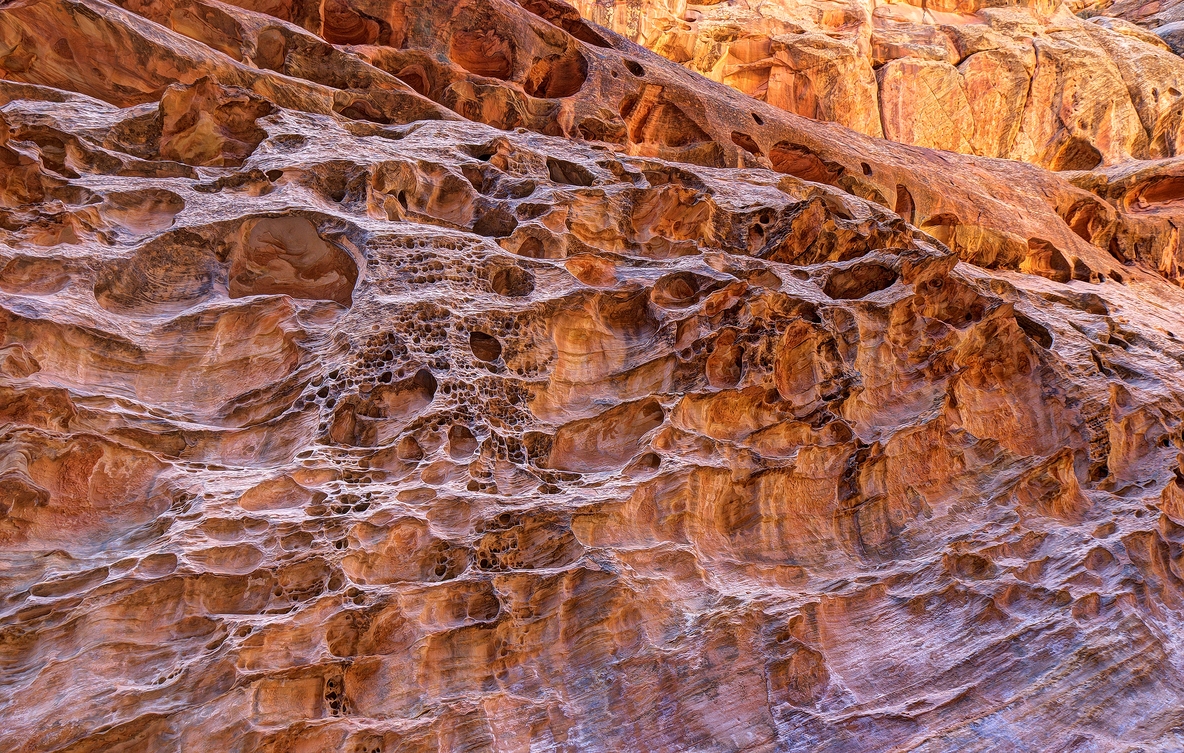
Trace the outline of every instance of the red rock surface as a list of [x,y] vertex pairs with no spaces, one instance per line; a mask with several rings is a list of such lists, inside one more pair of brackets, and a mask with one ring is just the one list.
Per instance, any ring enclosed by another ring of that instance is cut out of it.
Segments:
[[[1064,171],[895,143],[802,117],[700,77],[549,0],[262,1],[16,0],[0,7],[0,539],[0,749],[16,751],[814,751],[1179,750],[1184,747],[1184,658],[1178,628],[1184,607],[1184,344],[1178,220],[1184,187],[1176,161],[1139,162],[1120,138],[1100,169]],[[867,79],[842,63],[831,91],[858,91]],[[646,10],[627,31],[646,42],[663,17]],[[818,3],[824,27],[843,12]]]
[[1184,19],[1184,11],[1171,4],[1126,0],[1083,9],[1081,2],[1066,4],[1053,0],[999,3],[976,0],[912,0],[868,3],[861,0],[725,0],[700,4],[681,0],[575,0],[587,17],[605,24],[676,62],[785,110],[846,125],[863,133],[921,146],[1031,162],[1053,170],[1080,170],[1136,159],[1176,157],[1181,151],[1181,114],[1184,110],[1184,63],[1171,49],[1184,50],[1184,24],[1152,32],[1125,19],[1151,25]]

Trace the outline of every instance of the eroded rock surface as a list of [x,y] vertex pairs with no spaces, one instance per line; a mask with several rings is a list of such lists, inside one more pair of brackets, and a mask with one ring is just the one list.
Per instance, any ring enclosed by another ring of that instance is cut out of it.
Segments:
[[[1133,0],[1096,4],[1077,16],[1087,3],[1034,0],[1010,4],[964,0],[882,2],[794,0],[691,2],[684,0],[630,0],[608,4],[599,0],[575,0],[584,15],[685,66],[789,112],[840,123],[863,133],[926,147],[1031,162],[1053,170],[1085,170],[1126,160],[1171,157],[1180,153],[1181,113],[1184,109],[1184,61],[1176,54],[1184,34],[1170,24],[1184,19],[1183,5]],[[1130,22],[1164,26],[1153,32]]]
[[[1037,166],[909,147],[803,118],[696,76],[552,0],[258,2],[21,0],[0,7],[0,679],[0,749],[16,751],[753,751],[1178,750],[1183,746],[1184,484],[1184,306],[1175,216],[1182,192],[1174,161],[1054,174]],[[898,83],[945,75],[905,54]],[[879,79],[836,74],[842,93],[878,92]]]

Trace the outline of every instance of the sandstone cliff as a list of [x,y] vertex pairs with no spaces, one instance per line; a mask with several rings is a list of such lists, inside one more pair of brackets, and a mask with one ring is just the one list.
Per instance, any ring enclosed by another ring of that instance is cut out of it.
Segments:
[[[1123,163],[1155,143],[1088,129],[1044,141],[1038,154],[1101,154],[1114,164],[1008,162],[879,140],[713,83],[550,0],[241,0],[18,0],[0,6],[0,522],[0,749],[16,751],[764,751],[1179,750],[1184,744],[1184,561],[1184,300],[1176,220],[1184,183],[1176,162]],[[907,66],[962,76],[954,60],[883,53],[902,71],[898,79],[834,67],[841,96],[882,98],[883,83],[928,80]],[[1057,12],[1050,15],[1114,59],[1158,46]],[[658,13],[609,18],[586,12],[648,43],[671,33]],[[846,6],[816,4],[817,28],[842,28]],[[1127,123],[1121,100],[1095,122]],[[760,44],[740,63],[759,81]]]
[[1173,157],[1181,152],[1181,114],[1184,110],[1184,62],[1172,50],[1170,28],[1158,35],[1125,20],[1143,20],[1150,14],[1176,19],[1162,4],[1124,0],[1102,11],[1094,5],[1080,18],[1071,11],[1083,9],[1053,0],[1007,3],[954,0],[870,3],[863,0],[767,0],[758,4],[741,0],[696,4],[680,0],[576,0],[585,15],[687,67],[793,113],[840,123],[863,133],[905,143],[984,156],[1023,160],[1054,170],[1080,170],[1136,159]]

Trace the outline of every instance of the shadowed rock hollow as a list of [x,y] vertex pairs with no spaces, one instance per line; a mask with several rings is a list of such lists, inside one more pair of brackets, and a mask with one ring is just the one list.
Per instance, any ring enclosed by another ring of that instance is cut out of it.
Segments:
[[15,0],[0,9],[0,749],[31,752],[819,751],[1180,750],[1184,745],[1184,571],[1184,302],[1177,222],[1184,181],[1173,161],[1023,163],[911,147],[801,117],[690,73],[552,0],[221,2],[217,0]]

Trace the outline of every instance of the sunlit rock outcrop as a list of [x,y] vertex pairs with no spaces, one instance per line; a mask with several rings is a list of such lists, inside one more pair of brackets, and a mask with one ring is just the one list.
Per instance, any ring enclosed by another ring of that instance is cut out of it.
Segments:
[[1155,33],[1125,20],[1166,22],[1176,11],[1160,10],[1162,3],[1119,2],[1075,15],[1082,3],[1045,2],[999,3],[968,1],[867,3],[860,1],[773,0],[761,3],[728,0],[698,4],[679,0],[626,0],[614,3],[575,0],[584,15],[685,66],[789,112],[842,124],[863,133],[926,147],[1026,161],[1054,170],[1084,170],[1127,160],[1172,157],[1180,153],[1181,114],[1184,110],[1184,63],[1174,51],[1172,26]]

